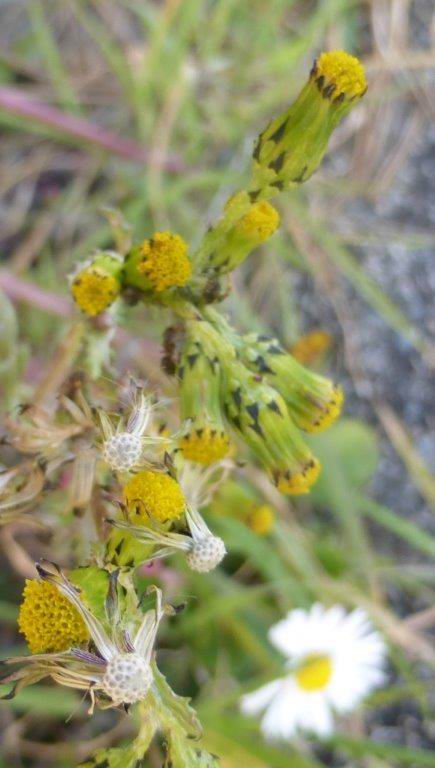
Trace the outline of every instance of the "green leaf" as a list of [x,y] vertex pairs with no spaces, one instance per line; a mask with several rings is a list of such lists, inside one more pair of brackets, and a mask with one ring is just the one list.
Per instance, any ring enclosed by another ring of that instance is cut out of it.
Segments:
[[370,481],[376,469],[379,458],[379,452],[376,433],[373,429],[360,421],[348,419],[342,419],[325,433],[318,435],[311,440],[314,450],[318,454],[322,464],[323,470],[311,493],[312,497],[315,502],[328,504],[330,500],[328,477],[329,466],[334,460],[338,465],[347,485],[359,489]]
[[103,749],[99,750],[91,759],[79,764],[78,768],[140,768],[146,765],[143,759],[143,755],[139,755],[134,747]]
[[104,570],[93,565],[89,565],[70,571],[68,575],[72,583],[83,591],[83,596],[88,607],[94,615],[97,618],[104,623],[106,622],[105,605],[105,601],[107,596],[109,583],[109,574]]
[[196,713],[190,705],[190,699],[179,696],[173,691],[162,674],[154,663],[153,668],[154,684],[153,691],[154,704],[156,708],[159,721],[161,726],[164,731],[171,731],[175,729],[184,733],[191,739],[199,739],[202,734],[202,727],[197,717]]
[[218,768],[220,763],[219,757],[211,754],[202,748],[193,746],[192,743],[187,740],[186,735],[181,732],[172,732],[166,744],[166,759],[163,768]]

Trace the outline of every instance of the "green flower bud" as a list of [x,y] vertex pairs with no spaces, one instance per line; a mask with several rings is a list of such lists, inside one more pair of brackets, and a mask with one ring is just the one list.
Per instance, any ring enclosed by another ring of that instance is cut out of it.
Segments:
[[78,307],[89,316],[96,316],[109,307],[120,294],[122,286],[124,264],[122,258],[115,252],[98,252],[94,258],[79,265],[71,278],[71,292]]
[[254,160],[253,175],[250,190],[251,200],[272,196],[277,192],[306,181],[318,167],[326,151],[329,139],[333,131],[341,120],[363,96],[367,89],[364,69],[358,59],[343,51],[325,52],[315,61],[308,81],[295,101],[288,110],[272,121],[260,135],[256,144],[253,156]]
[[[230,441],[224,425],[221,406],[222,390],[222,373],[216,340],[218,335],[208,323],[200,321],[193,321],[187,324],[187,338],[181,356],[178,372],[179,380],[180,414],[184,424],[179,444],[185,459],[205,464],[220,460],[230,452]],[[219,338],[219,344],[223,345],[221,351],[228,349],[227,355],[234,355],[233,349]]]
[[342,389],[326,378],[306,368],[291,355],[285,351],[276,339],[251,334],[243,338],[243,345],[240,352],[246,364],[253,370],[265,376],[281,394],[285,401],[291,416],[297,426],[301,429],[308,432],[319,432],[331,425],[340,414],[343,401],[343,394]]
[[[234,222],[223,236],[217,248],[211,252],[203,264],[206,273],[212,272],[215,276],[231,272],[256,248],[272,236],[280,224],[280,217],[276,209],[268,201],[260,201],[248,204],[247,210],[239,219]],[[234,211],[238,209],[242,210],[247,196],[243,191],[234,195],[227,201],[224,211],[224,220],[231,217]]]
[[141,542],[130,532],[113,527],[106,543],[104,558],[106,566],[110,565],[117,568],[135,568],[144,562],[150,557],[154,545]]
[[260,376],[250,371],[239,361],[229,361],[225,366],[225,404],[227,417],[233,427],[263,464],[277,487],[282,493],[297,494],[307,493],[317,478],[320,470],[320,463],[311,453],[291,419],[284,401],[280,394],[263,380]]

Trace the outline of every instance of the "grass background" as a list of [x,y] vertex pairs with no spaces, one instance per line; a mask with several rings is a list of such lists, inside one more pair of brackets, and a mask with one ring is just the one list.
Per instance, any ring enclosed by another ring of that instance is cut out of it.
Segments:
[[[396,334],[431,372],[435,361],[434,335],[380,284],[361,258],[365,249],[396,244],[417,251],[430,247],[431,232],[424,222],[394,222],[381,212],[426,130],[430,106],[427,74],[435,59],[426,42],[429,3],[405,0],[249,0],[168,0],[164,2],[49,0],[0,3],[1,242],[4,260],[0,274],[0,286],[14,303],[16,315],[2,299],[0,352],[6,409],[29,397],[72,322],[65,275],[95,247],[110,246],[110,231],[99,211],[104,204],[121,208],[139,238],[157,229],[171,228],[196,243],[229,194],[246,179],[254,137],[270,118],[291,101],[307,75],[316,54],[323,49],[345,48],[363,57],[370,85],[368,95],[335,134],[327,160],[307,186],[279,199],[283,225],[279,235],[234,275],[234,291],[226,306],[240,329],[273,330],[290,346],[310,323],[301,296],[329,307],[334,344],[328,367],[345,378],[351,399],[346,420],[313,442],[324,464],[323,477],[308,499],[292,502],[282,499],[247,470],[242,481],[277,510],[279,520],[272,535],[259,538],[233,517],[211,510],[214,528],[225,537],[231,554],[224,569],[204,580],[184,572],[176,584],[176,598],[187,598],[188,610],[163,631],[160,664],[178,692],[193,695],[206,731],[206,746],[221,755],[223,768],[244,764],[257,768],[327,766],[433,766],[433,627],[435,536],[410,513],[404,516],[369,494],[379,455],[379,437],[389,441],[428,510],[435,505],[435,481],[407,430],[406,415],[365,388],[366,377],[358,347],[358,329],[349,292]],[[363,709],[344,724],[329,745],[272,747],[261,742],[256,725],[236,713],[239,694],[276,675],[280,662],[266,641],[267,628],[293,605],[309,605],[314,600],[365,605],[391,643],[391,686],[373,695]],[[89,720],[73,692],[37,685],[0,709],[5,734],[2,766],[73,766],[96,748],[129,737],[131,722],[108,711]],[[132,369],[156,386],[169,386],[159,368],[159,340],[168,318],[141,307],[124,318],[129,340],[118,351],[116,369]],[[24,547],[34,555],[49,551],[46,542],[12,527],[1,534],[3,553],[1,614],[7,653],[18,649],[14,618],[27,565]],[[162,765],[157,744],[149,756],[149,766]],[[364,423],[348,416],[361,414],[360,400],[364,400]],[[375,211],[369,226],[365,211]],[[72,723],[64,720],[79,707]]]

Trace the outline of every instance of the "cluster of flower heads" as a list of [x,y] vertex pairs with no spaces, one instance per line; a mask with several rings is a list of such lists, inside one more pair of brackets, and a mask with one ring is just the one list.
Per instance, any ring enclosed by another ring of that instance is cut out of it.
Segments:
[[[151,658],[161,618],[174,611],[163,604],[160,590],[155,589],[155,607],[142,614],[132,577],[136,567],[179,551],[192,571],[203,574],[219,566],[226,553],[225,542],[211,531],[200,513],[234,467],[235,435],[263,465],[279,492],[305,494],[318,477],[320,467],[301,434],[325,430],[340,414],[343,398],[341,388],[303,365],[303,354],[293,356],[275,338],[238,334],[214,305],[229,293],[228,275],[255,249],[271,237],[281,221],[269,198],[308,179],[322,160],[332,130],[366,91],[365,73],[357,59],[340,51],[322,54],[314,65],[308,81],[291,108],[263,130],[255,146],[250,186],[228,199],[221,219],[209,229],[194,254],[178,234],[158,231],[141,243],[132,243],[128,226],[118,214],[110,215],[118,250],[99,252],[71,276],[71,292],[81,311],[94,318],[118,300],[151,302],[171,310],[177,319],[165,334],[163,363],[166,372],[178,377],[180,426],[172,433],[158,419],[164,403],[146,393],[142,385],[131,382],[126,409],[116,414],[89,405],[79,385],[71,396],[63,394],[57,402],[63,417],[54,419],[38,407],[29,408],[21,421],[9,421],[12,446],[36,458],[0,477],[0,513],[6,523],[12,510],[21,515],[46,493],[54,477],[68,472],[71,506],[76,512],[91,507],[95,488],[104,489],[111,512],[103,523],[105,534],[93,553],[93,562],[65,575],[53,562],[41,561],[37,564],[39,578],[26,581],[18,624],[33,655],[7,660],[5,681],[14,683],[14,691],[48,676],[60,684],[88,691],[94,707],[125,706],[153,698],[158,672]],[[270,640],[288,657],[285,676],[244,697],[241,708],[249,715],[267,709],[261,725],[267,737],[290,738],[300,726],[325,735],[331,731],[332,711],[347,712],[382,678],[383,644],[360,610],[347,616],[339,606],[327,611],[316,605],[309,612],[293,611],[270,631]],[[265,504],[251,504],[245,518],[253,531],[266,534],[273,524],[273,511]],[[103,578],[106,598],[96,603],[94,593]],[[122,582],[123,600],[119,597],[118,582]]]
[[[166,334],[165,369],[178,377],[182,425],[178,446],[187,460],[206,464],[221,460],[233,452],[231,432],[236,433],[265,468],[277,488],[283,493],[296,494],[306,493],[318,477],[320,466],[300,432],[316,432],[329,426],[340,413],[343,400],[342,390],[324,377],[311,371],[293,357],[277,340],[251,335],[241,337],[212,305],[224,298],[229,290],[228,275],[255,249],[271,237],[281,223],[279,213],[269,201],[277,194],[308,179],[320,163],[332,131],[364,94],[367,87],[363,68],[358,60],[343,51],[322,53],[314,64],[307,83],[291,107],[270,123],[260,135],[254,149],[251,181],[248,187],[230,197],[217,224],[209,229],[196,251],[190,253],[187,245],[177,233],[157,232],[143,242],[132,243],[130,238],[123,238],[122,253],[100,252],[89,262],[78,267],[71,281],[71,290],[77,304],[87,315],[94,316],[106,309],[121,295],[128,302],[140,300],[159,304],[172,310],[177,318],[176,329]],[[131,458],[137,454],[139,444],[131,438]]]

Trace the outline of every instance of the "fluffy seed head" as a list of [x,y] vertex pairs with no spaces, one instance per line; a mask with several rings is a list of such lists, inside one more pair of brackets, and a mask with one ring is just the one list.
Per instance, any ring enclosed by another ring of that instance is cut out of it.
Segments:
[[[367,89],[367,83],[363,66],[357,58],[344,51],[332,51],[322,53],[315,63],[313,74],[317,83],[321,77],[321,88],[323,93],[329,93],[328,97],[333,101],[340,97],[344,97],[350,100],[362,97]],[[330,90],[327,86],[331,86]]]
[[276,486],[281,493],[293,495],[308,493],[311,487],[315,482],[319,475],[321,467],[320,462],[313,456],[300,472],[279,471],[274,474],[274,478]]
[[152,672],[149,663],[137,653],[118,653],[108,662],[105,673],[102,680],[102,687],[105,693],[112,699],[114,703],[121,703],[132,704],[141,700],[145,697],[149,690],[152,683]]
[[230,443],[229,438],[224,430],[207,426],[199,429],[193,428],[180,440],[180,446],[185,459],[204,464],[209,464],[223,459],[228,453],[230,449]]
[[186,560],[188,565],[191,570],[201,573],[207,573],[215,569],[225,556],[226,550],[223,540],[215,536],[212,535],[195,540],[191,549],[186,556]]
[[151,239],[144,241],[140,249],[141,259],[137,267],[138,272],[146,276],[156,292],[161,292],[173,286],[184,286],[190,278],[191,272],[191,265],[187,253],[187,246],[185,242],[180,236],[167,232],[156,232]]
[[56,587],[48,582],[36,579],[26,580],[18,621],[19,630],[23,634],[32,653],[59,652],[74,646],[81,646],[89,640],[89,633],[79,613],[69,600],[58,591]]
[[94,266],[89,266],[74,277],[71,287],[71,291],[74,299],[79,308],[89,316],[96,316],[102,312],[110,306],[120,293],[120,285],[118,280],[112,275]]
[[124,496],[129,512],[135,516],[135,522],[147,524],[149,516],[153,517],[162,522],[179,518],[185,510],[186,501],[179,483],[167,474],[147,470],[138,473],[130,479],[124,488]]
[[123,471],[127,471],[133,468],[139,463],[142,452],[142,443],[140,437],[127,432],[122,432],[112,436],[104,442],[103,451],[103,457],[107,464],[114,470]]

